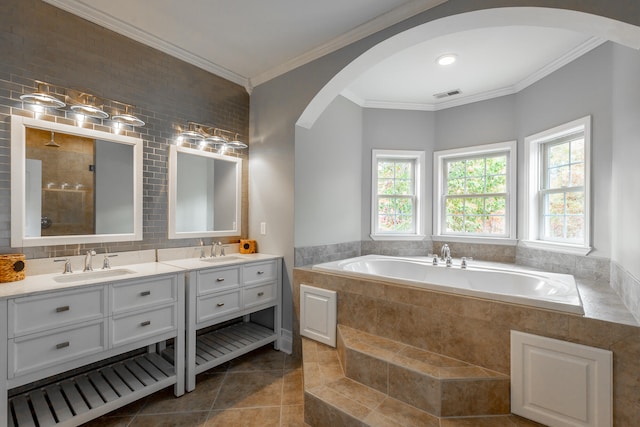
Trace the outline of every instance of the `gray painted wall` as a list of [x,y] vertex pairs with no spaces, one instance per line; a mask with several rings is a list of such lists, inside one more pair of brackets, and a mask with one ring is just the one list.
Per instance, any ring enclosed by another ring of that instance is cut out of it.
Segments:
[[[610,240],[611,144],[611,101],[612,43],[606,43],[524,90],[518,94],[517,114],[520,121],[518,138],[520,142],[519,166],[523,165],[522,141],[524,137],[588,115],[592,115],[592,245],[595,249],[591,254],[603,257],[610,257]],[[517,233],[521,236],[524,229],[520,222]],[[519,182],[522,183],[522,166],[519,170]],[[522,199],[519,198],[519,210],[522,210]],[[518,185],[521,192],[523,185]]]
[[322,245],[349,241],[360,240],[359,230],[361,221],[360,198],[353,195],[360,195],[362,176],[362,109],[343,97],[337,97],[334,101],[323,113],[311,130],[296,128],[296,140],[300,142],[296,145],[295,160],[295,247]]
[[[577,2],[570,0],[490,0],[479,2],[472,0],[450,0],[443,4],[352,44],[254,88],[250,101],[250,122],[252,147],[250,165],[251,172],[250,193],[249,235],[256,236],[261,221],[266,221],[270,228],[267,236],[258,236],[261,251],[282,254],[285,258],[285,287],[290,287],[294,255],[294,199],[293,182],[295,178],[294,167],[296,144],[294,131],[296,122],[314,96],[341,70],[364,52],[384,40],[407,29],[443,17],[480,9],[516,6],[535,6],[570,9],[607,17],[640,26],[640,3],[623,0],[602,0],[586,2]],[[292,328],[286,317],[282,322],[285,329]],[[285,289],[285,306],[292,302],[286,299],[290,289]]]
[[[363,132],[363,147],[361,155],[362,169],[361,204],[361,240],[371,240],[369,236],[371,232],[371,203],[372,149],[425,150],[425,175],[422,183],[425,187],[426,200],[431,200],[432,186],[432,155],[435,143],[435,124],[433,112],[379,109],[364,109]],[[432,208],[430,203],[426,203],[422,219],[425,223],[425,235],[430,239],[432,224]]]
[[[638,281],[640,281],[640,205],[640,135],[639,131],[640,119],[640,52],[617,46],[612,49],[615,66],[613,76],[613,139],[611,201],[612,260],[620,265]],[[640,307],[640,287],[628,292],[635,300],[635,306]]]

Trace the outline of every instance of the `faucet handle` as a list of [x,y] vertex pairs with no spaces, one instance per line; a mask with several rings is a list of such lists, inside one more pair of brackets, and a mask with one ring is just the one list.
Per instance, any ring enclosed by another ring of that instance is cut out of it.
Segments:
[[112,254],[110,255],[106,254],[104,255],[103,264],[103,269],[109,269],[111,268],[110,263],[110,259],[111,257],[115,257],[119,256],[116,254]]
[[474,259],[471,257],[462,257],[461,260],[460,268],[464,269],[467,268],[468,264],[468,260],[469,261]]
[[64,267],[63,274],[72,273],[72,271],[71,260],[68,258],[62,258],[60,259],[55,259],[52,261],[57,262],[65,262]]

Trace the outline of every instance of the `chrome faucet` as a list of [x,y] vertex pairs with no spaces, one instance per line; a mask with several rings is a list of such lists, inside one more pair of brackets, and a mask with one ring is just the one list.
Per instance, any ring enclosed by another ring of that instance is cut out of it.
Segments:
[[440,256],[443,261],[447,261],[446,260],[451,258],[451,253],[448,244],[444,243],[441,248]]
[[95,254],[96,256],[96,254],[95,250],[88,250],[86,253],[84,261],[84,267],[83,271],[93,271],[92,263],[92,259]]

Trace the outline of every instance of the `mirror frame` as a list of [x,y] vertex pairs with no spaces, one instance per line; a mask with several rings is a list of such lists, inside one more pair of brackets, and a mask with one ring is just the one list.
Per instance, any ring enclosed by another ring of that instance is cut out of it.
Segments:
[[[13,115],[11,119],[11,246],[15,248],[24,247],[44,246],[131,241],[143,240],[143,182],[142,178],[143,164],[143,139],[48,121]],[[79,235],[42,236],[34,237],[26,236],[26,191],[25,187],[26,155],[26,128],[31,128],[86,137],[133,146],[133,164],[134,186],[133,191],[134,203],[133,233]]]
[[[170,145],[168,176],[168,239],[211,237],[236,236],[241,235],[242,184],[242,159],[240,158],[174,145]],[[235,229],[224,230],[177,232],[176,227],[177,178],[177,161],[178,153],[195,155],[235,163],[236,171],[236,184],[235,193],[236,197],[235,210]]]

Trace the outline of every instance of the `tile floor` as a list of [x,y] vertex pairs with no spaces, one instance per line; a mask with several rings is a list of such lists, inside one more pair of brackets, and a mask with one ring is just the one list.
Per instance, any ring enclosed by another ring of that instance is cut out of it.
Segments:
[[221,366],[208,371],[198,376],[195,390],[178,398],[174,397],[172,386],[84,425],[86,427],[144,427],[148,426],[213,427],[223,426],[228,427],[240,426],[245,427],[304,427],[303,406],[303,380],[301,364],[297,363],[287,354],[273,350],[272,346],[266,346]]

